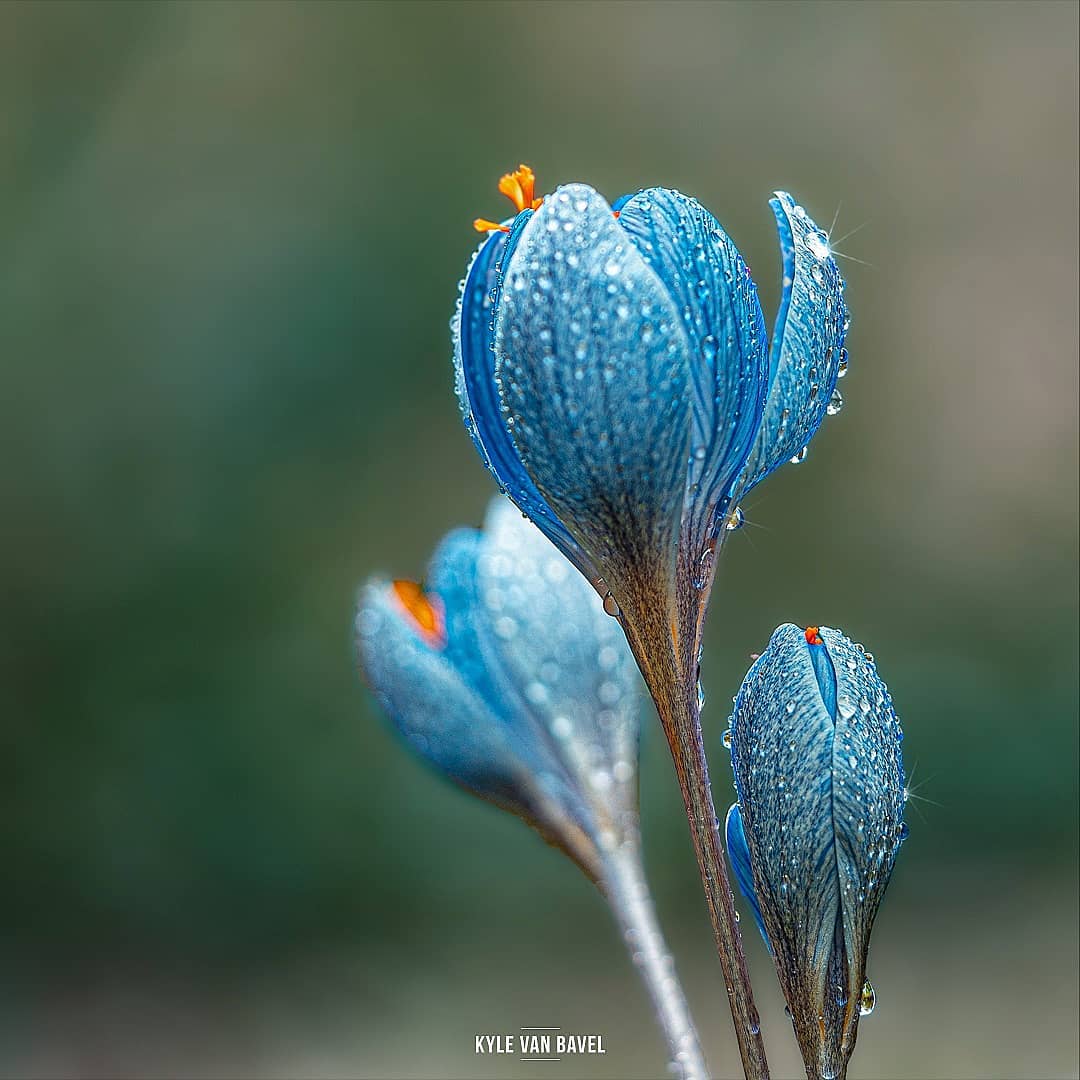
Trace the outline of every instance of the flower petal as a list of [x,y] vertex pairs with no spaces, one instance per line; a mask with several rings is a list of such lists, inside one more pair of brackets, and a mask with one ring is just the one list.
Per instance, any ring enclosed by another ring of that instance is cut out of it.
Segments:
[[494,334],[495,312],[503,286],[503,270],[532,214],[526,211],[517,216],[509,233],[493,232],[478,246],[461,287],[461,294],[451,326],[454,345],[455,387],[465,425],[483,461],[501,488],[590,579],[596,576],[566,529],[551,510],[521,463],[501,412],[495,378]]
[[672,190],[656,188],[638,193],[622,205],[619,220],[647,264],[659,275],[679,310],[691,345],[690,384],[692,411],[692,428],[682,532],[694,555],[699,555],[727,514],[731,489],[748,457],[761,420],[768,370],[765,327],[754,283],[740,253],[713,216],[698,201]]
[[637,810],[638,671],[618,622],[605,614],[600,597],[543,536],[505,501],[492,501],[485,521],[483,552],[477,564],[477,592],[499,645],[501,667],[511,682],[524,689],[525,705],[535,720],[538,739],[553,739],[561,760],[577,780],[581,790],[604,796],[592,799],[598,817],[604,817],[612,803],[608,790],[621,795],[620,806]]
[[734,803],[729,809],[725,824],[725,837],[728,854],[740,891],[749,904],[762,937],[770,953],[772,949],[764,923],[754,888],[753,876],[750,855],[738,804]]
[[741,488],[747,492],[784,462],[798,455],[821,425],[836,384],[848,319],[843,294],[844,282],[829,249],[827,236],[786,192],[778,192],[770,204],[777,219],[783,270],[782,296],[774,328],[770,357],[769,389],[761,425]]
[[603,566],[616,601],[636,576],[670,580],[683,495],[689,426],[688,372],[691,352],[680,316],[662,282],[645,263],[603,199],[587,185],[569,185],[550,196],[528,222],[505,271],[507,282],[496,312],[496,370],[505,416],[521,459],[546,501],[594,563]]

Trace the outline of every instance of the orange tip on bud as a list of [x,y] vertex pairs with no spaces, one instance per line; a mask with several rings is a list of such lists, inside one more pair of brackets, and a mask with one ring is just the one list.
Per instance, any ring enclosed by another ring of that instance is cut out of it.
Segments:
[[423,639],[431,646],[441,649],[446,645],[445,612],[441,598],[434,594],[427,595],[418,583],[403,578],[392,581],[392,589],[405,614],[410,618]]

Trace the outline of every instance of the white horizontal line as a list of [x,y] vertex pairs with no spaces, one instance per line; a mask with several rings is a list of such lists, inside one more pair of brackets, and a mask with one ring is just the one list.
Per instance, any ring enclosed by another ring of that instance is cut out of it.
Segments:
[[561,1027],[522,1027],[518,1030],[527,1031],[533,1030],[540,1031],[557,1031],[561,1030]]
[[518,1060],[525,1062],[538,1061],[552,1061],[557,1062],[562,1060],[558,1057],[523,1057]]

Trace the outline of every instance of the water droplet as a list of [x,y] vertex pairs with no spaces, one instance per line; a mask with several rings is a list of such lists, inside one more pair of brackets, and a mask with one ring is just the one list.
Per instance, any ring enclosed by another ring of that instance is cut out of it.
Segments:
[[737,530],[743,526],[745,519],[743,512],[739,506],[735,506],[728,514],[725,520],[725,528],[729,531],[733,531]]
[[860,1015],[868,1015],[873,1012],[876,1004],[876,993],[868,978],[864,983],[861,994],[860,1001]]
[[730,750],[732,745],[732,732],[730,728],[725,730],[722,736],[722,743],[725,748]]
[[837,378],[841,378],[845,377],[848,371],[848,351],[845,349],[841,349],[838,362]]
[[907,839],[909,832],[909,828],[906,822],[901,822],[898,828],[898,839],[902,842]]
[[697,703],[699,712],[705,707],[706,701],[706,696],[700,680],[697,685]]
[[706,361],[711,363],[716,358],[718,349],[716,338],[711,334],[704,337],[701,342],[702,351]]
[[806,459],[808,452],[808,447],[804,446],[799,452],[790,459],[790,463],[796,465],[802,463]]
[[788,715],[793,715],[796,710],[796,704],[794,700],[786,702],[785,710]]
[[704,589],[708,583],[710,576],[715,555],[715,548],[711,545],[701,553],[693,578],[692,584],[697,589]]
[[841,412],[844,404],[844,401],[839,389],[834,388],[826,409],[827,415],[834,416]]
[[617,277],[621,272],[622,267],[621,263],[614,259],[610,259],[604,266],[604,271],[609,277]]
[[551,729],[553,734],[558,738],[562,739],[569,738],[573,731],[573,725],[569,718],[563,715],[559,715],[554,718],[551,723]]
[[806,243],[807,247],[813,256],[817,259],[822,260],[828,257],[830,252],[827,236],[821,232],[810,232],[806,238]]
[[622,614],[621,609],[618,603],[615,599],[612,593],[608,592],[603,599],[603,609],[606,614],[613,617],[618,617]]

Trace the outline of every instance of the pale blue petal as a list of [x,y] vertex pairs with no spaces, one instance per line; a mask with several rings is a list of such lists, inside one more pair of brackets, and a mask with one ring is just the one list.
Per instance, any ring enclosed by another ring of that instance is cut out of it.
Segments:
[[771,345],[769,388],[760,429],[740,488],[746,493],[782,463],[799,455],[820,426],[835,388],[848,321],[843,280],[829,249],[827,236],[789,195],[779,191],[770,203],[777,220],[783,268],[782,294]]
[[613,804],[629,809],[636,808],[639,683],[637,669],[618,622],[605,614],[600,597],[551,544],[506,501],[492,502],[485,521],[483,550],[477,565],[477,593],[498,648],[499,667],[524,698],[524,707],[534,720],[538,740],[548,739],[582,791],[589,793],[598,817],[605,817]]
[[689,428],[688,373],[691,353],[681,316],[657,274],[647,266],[601,196],[585,185],[570,185],[549,196],[528,223],[506,269],[506,284],[496,314],[496,371],[506,419],[521,459],[546,501],[594,563],[606,567],[615,596],[636,577],[671,580],[684,487]]
[[766,331],[754,283],[740,253],[713,216],[698,201],[672,190],[656,188],[638,193],[622,205],[619,220],[643,258],[662,280],[681,315],[691,347],[690,384],[692,408],[692,425],[682,539],[697,556],[727,515],[732,486],[743,468],[760,425],[768,374]]

